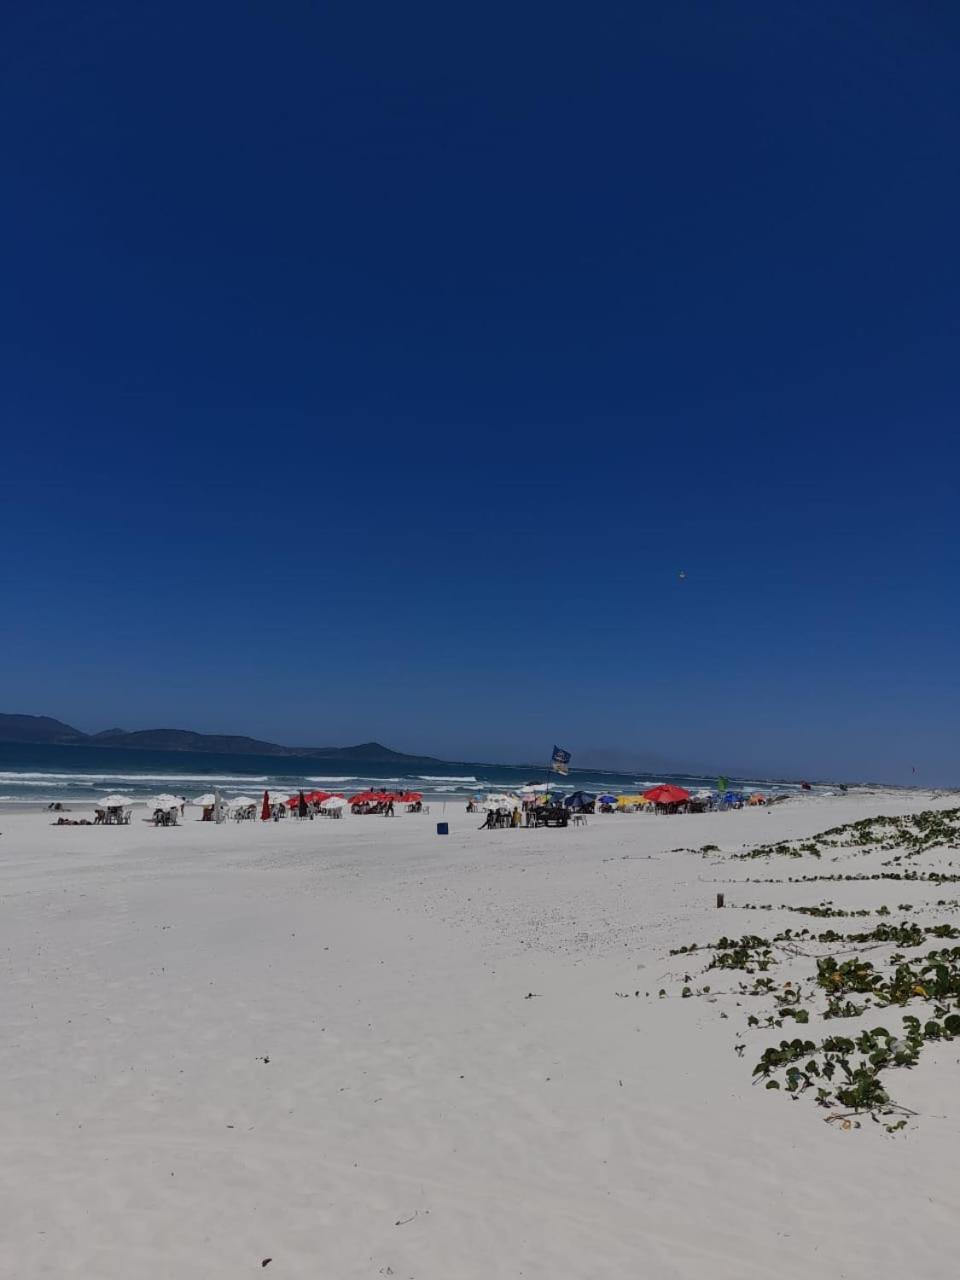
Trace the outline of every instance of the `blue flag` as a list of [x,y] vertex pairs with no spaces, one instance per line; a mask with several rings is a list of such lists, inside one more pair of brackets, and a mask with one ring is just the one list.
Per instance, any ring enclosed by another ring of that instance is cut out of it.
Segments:
[[571,753],[555,745],[554,746],[552,756],[552,767],[555,772],[562,774],[567,774],[571,757]]

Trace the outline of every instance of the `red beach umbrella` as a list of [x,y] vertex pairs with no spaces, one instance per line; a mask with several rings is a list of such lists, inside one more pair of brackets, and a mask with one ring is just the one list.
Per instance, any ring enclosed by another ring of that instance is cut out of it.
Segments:
[[261,814],[261,818],[264,822],[270,820],[271,816],[271,808],[269,798],[269,794],[267,790],[264,790]]
[[671,784],[662,784],[652,788],[644,793],[644,797],[654,803],[661,804],[677,804],[690,799],[690,793],[681,787]]
[[416,803],[422,800],[422,793],[414,792],[405,792],[400,798],[400,802],[406,804],[411,804]]

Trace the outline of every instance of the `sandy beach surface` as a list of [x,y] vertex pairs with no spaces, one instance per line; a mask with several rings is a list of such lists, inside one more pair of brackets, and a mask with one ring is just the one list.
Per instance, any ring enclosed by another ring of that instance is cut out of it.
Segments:
[[952,1279],[960,1198],[960,1041],[933,1046],[914,1070],[897,1072],[897,1097],[920,1114],[896,1135],[869,1121],[851,1131],[829,1124],[811,1099],[764,1090],[750,1075],[761,1050],[794,1031],[745,1030],[748,1008],[727,976],[716,979],[714,998],[680,999],[686,971],[699,983],[703,964],[667,955],[672,947],[808,922],[779,906],[829,901],[863,909],[908,901],[914,911],[958,895],[959,885],[745,883],[828,868],[815,858],[738,860],[686,851],[715,843],[724,854],[871,816],[957,805],[957,797],[861,793],[741,812],[678,817],[596,816],[582,829],[478,832],[479,818],[448,807],[449,837],[436,836],[437,814],[270,824],[148,826],[59,828],[40,812],[0,816],[2,1007],[0,1126],[0,1275],[94,1280],[381,1277],[423,1280],[643,1276],[649,1280]]

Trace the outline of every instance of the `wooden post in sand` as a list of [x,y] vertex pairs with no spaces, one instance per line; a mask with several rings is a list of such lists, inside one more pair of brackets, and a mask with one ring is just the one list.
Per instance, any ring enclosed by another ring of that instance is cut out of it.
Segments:
[[717,895],[716,904],[717,908],[724,908],[724,893],[718,893]]

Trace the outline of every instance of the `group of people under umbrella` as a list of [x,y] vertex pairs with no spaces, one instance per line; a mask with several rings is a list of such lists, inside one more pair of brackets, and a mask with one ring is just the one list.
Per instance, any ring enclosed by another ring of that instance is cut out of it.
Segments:
[[[422,811],[422,794],[417,792],[399,792],[365,791],[348,797],[341,793],[332,793],[320,790],[301,790],[293,795],[285,796],[275,792],[264,791],[262,801],[246,796],[236,796],[220,802],[224,815],[239,821],[249,820],[278,821],[289,816],[304,819],[319,817],[342,818],[348,807],[353,814],[384,814],[392,817],[398,806],[404,806],[409,813]],[[202,821],[215,821],[218,797],[211,793],[197,798],[193,803],[202,806]]]
[[[348,807],[355,814],[379,814],[393,817],[399,807],[409,812],[420,812],[424,810],[422,793],[412,791],[392,792],[368,790],[347,797],[341,793],[302,790],[291,796],[265,790],[261,801],[249,795],[222,796],[215,792],[206,793],[191,800],[170,794],[158,795],[145,801],[150,821],[157,826],[178,826],[189,803],[201,810],[201,821],[210,822],[231,818],[237,821],[255,820],[276,821],[289,816],[304,818],[324,817],[341,818]],[[132,797],[111,795],[99,800],[95,807],[94,824],[129,824],[135,802]],[[60,825],[74,825],[74,819],[60,818]]]
[[[404,806],[408,812],[419,812],[422,808],[422,794],[417,792],[400,792],[364,791],[348,797],[341,793],[332,793],[320,790],[302,790],[286,798],[265,791],[261,803],[246,797],[233,798],[229,804],[229,814],[239,820],[259,818],[264,821],[277,821],[288,816],[311,820],[316,817],[342,818],[346,809],[357,815],[374,814],[393,816],[398,806]],[[212,801],[214,797],[203,797]]]
[[701,790],[693,793],[676,784],[657,784],[641,794],[631,795],[597,794],[580,790],[564,795],[545,784],[529,784],[517,793],[490,793],[485,798],[473,797],[467,803],[467,812],[486,811],[488,816],[485,826],[554,825],[565,826],[567,817],[577,814],[643,812],[661,814],[694,813],[769,804],[772,798],[758,791],[748,796],[741,792]]
[[[487,812],[486,826],[565,826],[572,815],[645,812],[661,814],[694,813],[768,804],[779,798],[755,792],[701,790],[694,793],[674,784],[659,784],[640,794],[597,794],[581,790],[564,795],[550,784],[529,783],[516,794],[503,792],[469,798],[467,812]],[[221,819],[277,821],[290,815],[306,820],[319,816],[340,819],[348,807],[353,814],[394,816],[399,807],[415,814],[424,811],[422,792],[365,790],[348,797],[341,793],[301,790],[287,797],[265,790],[261,801],[244,794],[226,799],[210,792],[189,802],[201,808],[203,822]],[[146,801],[154,825],[178,825],[188,802],[184,797],[162,795]],[[113,795],[103,798],[96,807],[95,823],[129,823],[133,801],[128,797]]]
[[397,792],[375,791],[371,790],[354,795],[349,801],[352,813],[365,815],[376,814],[384,816],[394,816],[398,805],[402,807],[408,812],[423,812],[423,793],[413,791]]
[[728,789],[721,790],[701,789],[692,793],[685,788],[672,784],[659,784],[640,794],[632,795],[600,795],[597,800],[601,812],[650,812],[664,814],[709,812],[727,809],[738,809],[748,806],[754,807],[771,803],[774,797],[757,791],[750,794]]

